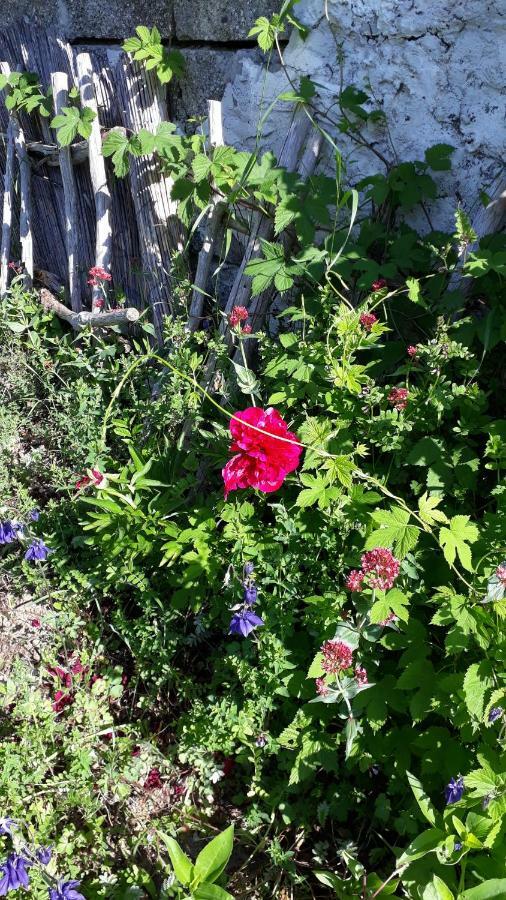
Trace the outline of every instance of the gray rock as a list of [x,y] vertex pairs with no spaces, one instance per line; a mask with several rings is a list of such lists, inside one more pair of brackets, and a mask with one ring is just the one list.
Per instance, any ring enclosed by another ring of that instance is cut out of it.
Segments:
[[173,34],[173,0],[150,0],[149,6],[142,0],[62,0],[57,0],[53,3],[49,3],[45,0],[2,0],[2,27],[6,27],[22,17],[27,16],[45,26],[52,26],[63,32],[69,40],[81,39],[121,40],[133,34],[135,27],[140,24],[156,25],[165,39]]
[[197,40],[218,42],[241,41],[246,39],[249,31],[257,18],[261,16],[269,16],[279,10],[280,4],[277,0],[242,0],[233,4],[228,0],[174,0],[174,10],[176,35],[178,40]]

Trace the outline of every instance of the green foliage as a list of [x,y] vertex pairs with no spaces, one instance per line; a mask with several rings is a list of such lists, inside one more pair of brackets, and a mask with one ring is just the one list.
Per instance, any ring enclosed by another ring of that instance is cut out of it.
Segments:
[[50,93],[44,94],[41,87],[38,74],[27,72],[13,72],[8,76],[0,74],[0,90],[6,90],[5,105],[7,109],[17,112],[24,111],[28,113],[36,112],[45,117],[50,117],[52,109]]
[[62,107],[62,113],[54,117],[50,123],[51,127],[57,130],[57,135],[59,146],[68,146],[79,135],[85,139],[89,138],[91,131],[91,124],[95,117],[95,112],[87,107],[80,109],[76,106]]
[[162,44],[160,33],[156,27],[150,29],[145,26],[138,26],[135,30],[138,37],[132,37],[123,42],[123,49],[132,55],[135,60],[142,61],[147,71],[154,69],[160,82],[166,84],[171,81],[173,77],[181,77],[184,72],[184,60],[182,54],[176,50],[169,51]]

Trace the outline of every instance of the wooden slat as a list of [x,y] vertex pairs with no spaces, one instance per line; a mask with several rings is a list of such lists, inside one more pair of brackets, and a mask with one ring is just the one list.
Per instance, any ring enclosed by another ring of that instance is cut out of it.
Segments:
[[[96,114],[91,126],[91,133],[88,141],[90,173],[95,203],[96,222],[95,265],[110,273],[112,258],[111,197],[106,174],[105,162],[102,152],[102,142],[100,124],[93,80],[93,68],[89,53],[82,52],[77,55],[76,61],[81,101],[82,105],[89,108]],[[103,298],[102,291],[99,284],[92,286],[92,311],[99,310]]]
[[[79,245],[77,215],[76,190],[70,146],[66,146],[59,149],[59,157],[64,196],[66,237],[68,260],[68,271],[69,293],[71,307],[74,312],[80,312],[82,307],[80,286],[77,271],[79,256]],[[54,106],[56,115],[62,114],[62,108],[68,105],[68,96],[69,86],[68,77],[65,72],[54,72],[51,78]]]
[[6,145],[6,162],[4,180],[1,254],[0,259],[1,263],[0,276],[0,297],[3,297],[7,289],[9,281],[9,271],[8,266],[10,258],[13,204],[14,198],[14,168],[15,156],[14,133],[14,125],[12,121],[8,125]]

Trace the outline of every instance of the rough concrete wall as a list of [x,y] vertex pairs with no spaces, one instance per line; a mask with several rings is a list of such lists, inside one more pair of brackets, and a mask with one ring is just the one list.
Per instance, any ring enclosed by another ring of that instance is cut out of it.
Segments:
[[[479,188],[491,191],[503,168],[505,139],[503,90],[506,72],[506,8],[502,0],[369,0],[301,0],[296,13],[312,30],[305,43],[294,33],[285,54],[285,62],[292,79],[301,73],[310,75],[317,84],[322,106],[329,107],[337,98],[341,74],[344,83],[371,90],[387,117],[389,129],[376,126],[367,135],[386,156],[403,160],[423,159],[424,149],[436,143],[448,143],[455,147],[452,173],[439,173],[437,179],[445,202],[437,204],[438,211],[432,215],[436,227],[451,227],[455,205],[462,199],[467,209],[476,208]],[[287,77],[279,67],[262,81],[256,61],[246,58],[233,82],[227,87],[224,100],[226,141],[251,147],[255,141],[259,107],[266,107],[278,93],[287,89]],[[344,155],[352,178],[381,170],[381,163],[339,135],[336,139]],[[277,150],[287,126],[286,104],[279,103],[263,129],[263,145]],[[342,72],[337,58],[342,47]]]
[[[456,147],[453,173],[437,178],[447,198],[433,222],[446,227],[451,223],[454,206],[461,197],[468,208],[475,204],[479,187],[490,189],[501,170],[504,147],[504,101],[501,96],[506,74],[505,34],[506,22],[506,0],[300,0],[294,11],[312,29],[305,43],[294,33],[284,55],[290,75],[309,74],[318,84],[322,104],[328,106],[336,101],[341,74],[345,85],[353,83],[362,88],[369,80],[373,92],[388,117],[389,132],[378,126],[368,135],[389,158],[423,159],[423,151],[433,143],[446,142]],[[246,34],[257,17],[280,9],[280,0],[137,0],[0,0],[0,20],[4,26],[23,15],[35,17],[43,24],[59,27],[72,42],[117,44],[139,24],[156,25],[166,39],[181,47],[187,61],[187,76],[172,90],[172,112],[179,121],[205,114],[207,98],[224,98],[226,140],[239,146],[252,146],[261,112],[287,85],[287,78],[275,60],[265,79],[263,73],[264,58]],[[380,164],[339,135],[337,139],[347,163],[351,178],[379,170]],[[288,106],[279,103],[263,129],[263,146],[277,150],[288,126]],[[341,47],[344,55],[341,73],[337,55]]]

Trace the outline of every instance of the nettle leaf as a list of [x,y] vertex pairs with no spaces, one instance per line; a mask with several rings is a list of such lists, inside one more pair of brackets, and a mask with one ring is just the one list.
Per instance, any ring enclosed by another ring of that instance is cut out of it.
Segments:
[[467,669],[463,683],[464,696],[467,708],[471,717],[481,721],[483,714],[485,703],[485,697],[488,691],[494,687],[492,666],[486,659],[479,663],[474,663]]
[[386,619],[391,612],[403,621],[408,621],[409,613],[407,608],[409,605],[409,599],[399,588],[393,588],[385,594],[378,591],[376,595],[378,597],[372,607],[369,616],[372,624],[378,624]]
[[457,554],[462,565],[467,571],[473,571],[471,552],[469,544],[477,541],[479,537],[479,531],[476,525],[470,523],[470,517],[466,515],[457,515],[450,520],[449,527],[444,527],[440,529],[439,536],[439,541],[443,549],[445,558],[449,564],[453,564]]
[[372,549],[376,547],[393,548],[396,555],[402,558],[416,546],[420,531],[418,527],[410,524],[410,513],[398,507],[393,507],[389,510],[378,510],[372,514],[372,519],[382,527],[371,533],[367,539],[365,549]]
[[427,492],[418,500],[419,512],[420,517],[427,525],[431,526],[437,523],[437,522],[444,523],[448,521],[448,519],[444,512],[438,509],[437,508],[442,501],[442,497],[434,496],[429,496]]

